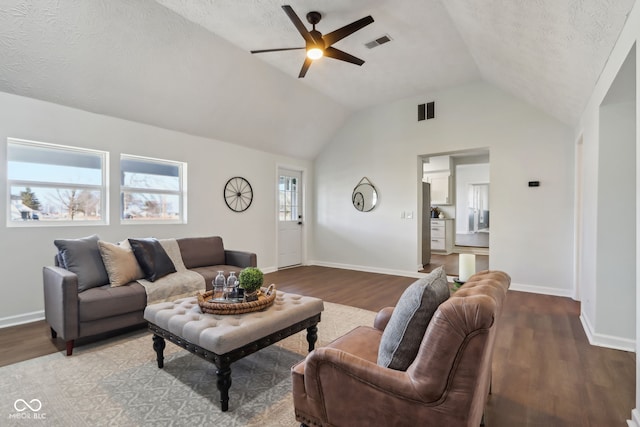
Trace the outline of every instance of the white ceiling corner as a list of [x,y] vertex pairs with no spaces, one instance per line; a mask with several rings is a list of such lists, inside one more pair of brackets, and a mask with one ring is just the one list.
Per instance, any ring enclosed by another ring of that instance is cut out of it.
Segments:
[[451,0],[447,0],[445,4],[485,80],[538,107],[571,126],[577,122],[618,37],[635,0]]

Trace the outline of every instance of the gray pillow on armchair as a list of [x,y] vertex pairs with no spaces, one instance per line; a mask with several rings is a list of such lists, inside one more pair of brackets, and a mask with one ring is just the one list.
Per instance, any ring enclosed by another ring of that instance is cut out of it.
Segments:
[[382,335],[378,353],[378,365],[397,370],[406,370],[414,360],[417,354],[428,325],[439,305],[448,299],[450,294],[445,271],[440,267],[418,280],[408,287],[401,296]]

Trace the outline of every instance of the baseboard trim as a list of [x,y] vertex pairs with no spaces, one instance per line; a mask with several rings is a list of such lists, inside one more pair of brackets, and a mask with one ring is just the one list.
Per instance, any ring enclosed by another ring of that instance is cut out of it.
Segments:
[[272,267],[260,267],[260,269],[264,274],[271,273],[278,271],[278,268],[276,267],[270,266]]
[[640,411],[636,408],[632,410],[632,418],[629,420],[627,420],[628,427],[640,427]]
[[13,326],[39,321],[44,319],[44,310],[38,311],[11,316],[0,318],[0,329]]
[[[635,340],[613,336],[605,334],[595,333],[593,327],[588,318],[582,312],[579,317],[586,335],[590,344],[596,346],[618,350],[626,351],[635,353]],[[638,427],[640,427],[639,423]]]
[[367,272],[399,276],[416,278],[420,278],[426,276],[426,274],[412,271],[397,270],[365,266],[346,264],[335,263],[319,261],[309,261],[306,265],[312,265],[317,266],[334,268],[350,270]]
[[573,290],[569,289],[563,289],[531,285],[521,284],[512,282],[509,289],[515,291],[524,292],[547,295],[551,296],[568,297],[573,299]]

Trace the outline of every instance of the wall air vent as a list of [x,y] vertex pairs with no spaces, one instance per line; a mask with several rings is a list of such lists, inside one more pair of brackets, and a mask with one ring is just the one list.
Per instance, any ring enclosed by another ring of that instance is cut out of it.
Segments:
[[384,36],[378,38],[370,42],[364,44],[367,48],[371,49],[378,46],[388,42],[392,40],[388,35],[384,35]]

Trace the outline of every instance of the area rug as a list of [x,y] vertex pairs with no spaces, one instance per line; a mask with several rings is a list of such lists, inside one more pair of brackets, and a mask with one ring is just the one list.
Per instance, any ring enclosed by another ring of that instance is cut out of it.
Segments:
[[[299,426],[293,415],[290,367],[304,358],[307,353],[306,330],[232,364],[232,381],[228,412],[221,412],[214,365],[168,342],[166,346],[164,369],[157,368],[150,332],[141,330],[107,340],[75,348],[73,356],[67,357],[61,352],[0,368],[0,425],[119,426]],[[318,340],[316,347],[326,344],[359,325],[372,325],[376,313],[356,308],[325,302],[325,310],[318,328]]]

